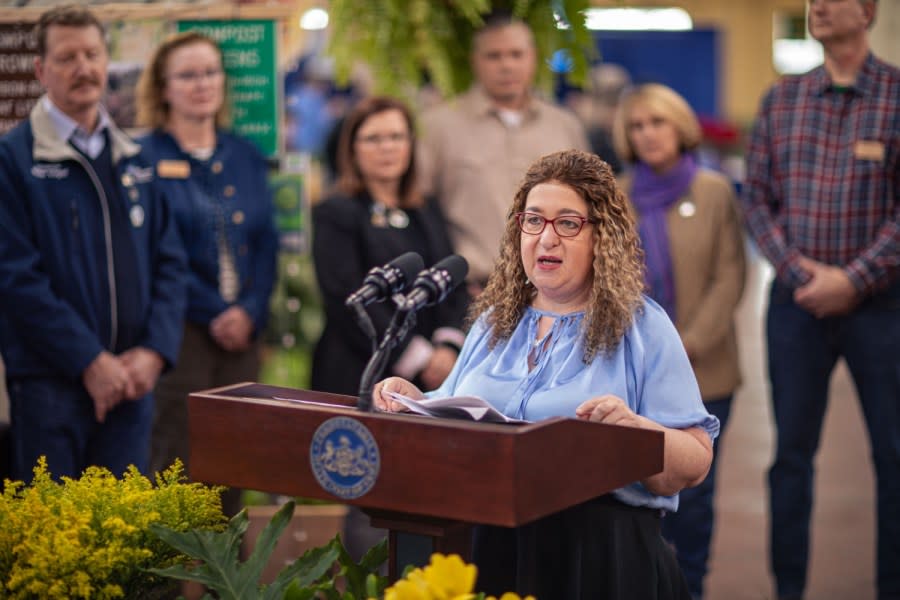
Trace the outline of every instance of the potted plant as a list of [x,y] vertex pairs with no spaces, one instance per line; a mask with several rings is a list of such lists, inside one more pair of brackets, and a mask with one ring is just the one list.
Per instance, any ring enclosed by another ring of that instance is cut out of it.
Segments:
[[[464,563],[458,555],[432,554],[428,567],[420,568],[407,567],[402,579],[388,587],[387,578],[378,574],[378,570],[387,559],[387,543],[385,539],[369,550],[359,563],[354,562],[336,536],[324,546],[311,549],[282,570],[270,584],[260,583],[260,577],[271,553],[294,511],[294,504],[292,500],[280,508],[258,538],[251,556],[243,563],[238,558],[238,551],[249,522],[245,510],[235,516],[223,532],[197,531],[175,531],[162,526],[153,526],[154,531],[164,540],[183,553],[196,559],[192,566],[179,565],[153,571],[158,574],[203,584],[221,600],[310,600],[314,598],[335,600],[498,600],[473,591],[477,573],[476,566]],[[516,593],[502,594],[500,600],[522,600]],[[523,600],[535,600],[532,596]]]
[[[343,530],[344,522],[348,510],[347,505],[312,501],[297,498],[295,502],[296,506],[284,530],[280,535],[278,544],[270,556],[267,564],[262,573],[262,581],[268,583],[274,580],[282,569],[310,549],[325,545]],[[278,504],[247,505],[248,526],[244,536],[240,555],[244,560],[250,557],[264,528],[281,508]]]
[[209,530],[181,531],[161,525],[152,527],[155,534],[180,552],[195,560],[192,564],[182,564],[152,570],[159,575],[202,584],[220,600],[309,600],[313,598],[348,600],[380,597],[388,580],[378,574],[378,569],[387,559],[387,541],[374,546],[357,564],[347,553],[337,535],[324,545],[310,549],[297,559],[280,570],[270,583],[262,582],[263,574],[279,539],[293,515],[295,503],[290,501],[281,506],[256,539],[249,557],[244,561],[240,560],[240,550],[250,522],[246,508],[230,520],[227,529],[218,532]]

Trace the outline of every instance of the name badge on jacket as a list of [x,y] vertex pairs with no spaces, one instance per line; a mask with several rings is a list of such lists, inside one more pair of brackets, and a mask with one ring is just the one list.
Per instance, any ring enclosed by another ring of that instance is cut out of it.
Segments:
[[187,161],[181,160],[160,160],[157,164],[157,173],[159,177],[171,179],[187,179],[190,175],[190,165]]
[[861,160],[878,161],[883,161],[885,157],[885,147],[882,142],[875,140],[858,140],[854,146],[854,157]]

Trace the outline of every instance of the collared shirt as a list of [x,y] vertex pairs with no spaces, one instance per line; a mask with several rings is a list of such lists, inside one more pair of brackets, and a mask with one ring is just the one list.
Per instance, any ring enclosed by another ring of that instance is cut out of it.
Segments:
[[[510,337],[490,347],[491,331],[483,314],[469,332],[456,363],[444,383],[427,397],[479,396],[507,416],[533,421],[559,416],[574,418],[576,408],[588,399],[610,393],[622,399],[631,411],[667,427],[681,429],[701,426],[713,440],[718,435],[720,422],[706,411],[688,359],[676,329],[660,306],[647,297],[644,305],[616,348],[610,354],[598,353],[588,365],[583,362],[583,311],[560,315],[528,307]],[[651,493],[638,482],[613,491],[618,499],[630,505],[677,510],[677,496],[662,497]],[[555,318],[549,333],[536,345],[538,322],[544,315]],[[529,369],[529,353],[535,366]]]
[[438,197],[455,251],[465,257],[469,264],[469,280],[484,281],[491,272],[507,222],[508,212],[516,191],[527,169],[535,160],[548,153],[574,148],[585,150],[589,148],[584,130],[574,115],[542,100],[532,97],[521,113],[521,123],[512,126],[506,123],[496,107],[482,89],[476,86],[458,98],[428,111],[422,118],[421,136],[417,164],[426,192]]
[[104,133],[111,122],[110,117],[102,105],[98,105],[98,122],[93,132],[88,133],[74,120],[55,106],[48,96],[44,96],[45,108],[57,133],[62,140],[70,141],[80,150],[92,159],[96,159],[104,149],[106,141]]
[[800,255],[843,268],[859,292],[870,293],[888,286],[900,274],[900,70],[869,54],[853,86],[837,88],[823,66],[804,75],[784,78],[764,97],[747,151],[747,175],[743,198],[748,227],[766,257],[774,264],[778,278],[790,287],[799,287],[810,278],[798,264]]

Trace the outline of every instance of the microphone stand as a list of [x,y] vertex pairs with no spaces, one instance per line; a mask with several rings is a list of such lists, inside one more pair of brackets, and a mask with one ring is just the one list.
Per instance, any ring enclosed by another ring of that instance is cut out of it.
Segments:
[[372,411],[373,401],[372,391],[374,384],[385,368],[392,349],[405,338],[411,328],[415,323],[415,311],[403,309],[406,299],[402,294],[396,294],[393,298],[394,303],[398,306],[386,331],[380,343],[367,364],[361,377],[357,407],[361,411]]
[[356,323],[369,339],[371,343],[371,352],[375,352],[377,348],[377,334],[372,321],[369,315],[366,311],[361,300],[354,302],[349,302],[346,304],[354,310]]

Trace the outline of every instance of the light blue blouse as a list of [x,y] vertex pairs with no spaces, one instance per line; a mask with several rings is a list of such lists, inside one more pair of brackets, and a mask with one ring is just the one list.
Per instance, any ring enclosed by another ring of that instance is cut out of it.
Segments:
[[[556,416],[575,417],[575,408],[589,398],[611,393],[623,399],[634,412],[667,427],[681,429],[700,425],[714,439],[719,433],[719,420],[708,413],[704,407],[695,377],[677,331],[662,308],[645,296],[643,308],[636,315],[632,325],[611,355],[598,354],[590,364],[584,364],[581,326],[584,316],[583,311],[563,315],[544,312],[529,307],[509,339],[489,350],[489,330],[482,315],[469,332],[455,366],[442,386],[426,395],[432,397],[473,395],[481,397],[508,416],[534,421]],[[638,482],[613,491],[618,499],[630,505],[673,510],[678,507],[678,495],[663,497],[650,493]],[[545,344],[538,344],[535,367],[529,372],[527,356],[535,345],[538,322],[541,316],[556,317]]]

